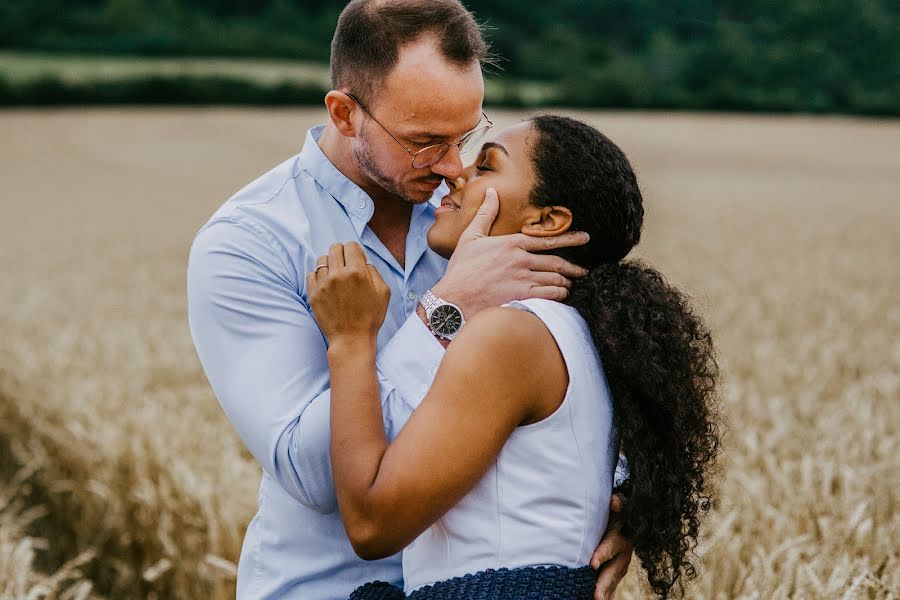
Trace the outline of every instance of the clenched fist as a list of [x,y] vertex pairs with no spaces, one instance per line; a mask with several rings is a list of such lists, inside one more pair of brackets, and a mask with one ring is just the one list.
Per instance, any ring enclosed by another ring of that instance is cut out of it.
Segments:
[[308,295],[315,319],[320,328],[332,346],[338,339],[353,338],[375,339],[384,320],[390,299],[390,289],[374,266],[368,264],[362,247],[356,241],[345,244],[335,244],[330,247],[329,254],[318,259],[316,270],[308,274],[306,281]]

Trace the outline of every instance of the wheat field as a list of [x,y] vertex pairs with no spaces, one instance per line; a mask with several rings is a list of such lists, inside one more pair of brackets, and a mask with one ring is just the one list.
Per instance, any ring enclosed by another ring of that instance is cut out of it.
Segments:
[[[0,111],[0,598],[231,598],[243,530],[254,512],[260,472],[218,407],[193,351],[186,320],[185,266],[192,235],[224,199],[259,174],[299,150],[306,128],[322,117],[318,110],[138,110]],[[701,543],[700,579],[688,588],[687,597],[701,599],[884,599],[900,597],[900,123],[894,121],[760,116],[621,113],[579,113],[614,138],[632,158],[644,190],[648,220],[638,253],[693,295],[713,327],[723,369],[723,404],[729,420],[719,498]],[[634,564],[618,598],[642,598],[639,567]],[[516,122],[521,113],[488,111],[499,125]]]

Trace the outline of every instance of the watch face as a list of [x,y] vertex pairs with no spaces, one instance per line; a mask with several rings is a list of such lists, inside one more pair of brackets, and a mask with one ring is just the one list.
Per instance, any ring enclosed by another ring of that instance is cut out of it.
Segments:
[[452,335],[459,331],[462,325],[462,315],[458,308],[447,304],[443,304],[435,308],[431,315],[430,321],[432,329],[440,335],[445,336]]

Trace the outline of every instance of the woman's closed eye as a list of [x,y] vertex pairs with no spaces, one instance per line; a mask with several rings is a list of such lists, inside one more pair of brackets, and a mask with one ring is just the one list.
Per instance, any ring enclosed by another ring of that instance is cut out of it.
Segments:
[[479,172],[494,172],[503,166],[505,160],[508,155],[506,150],[501,146],[491,143],[487,143],[482,149],[475,163],[476,170]]

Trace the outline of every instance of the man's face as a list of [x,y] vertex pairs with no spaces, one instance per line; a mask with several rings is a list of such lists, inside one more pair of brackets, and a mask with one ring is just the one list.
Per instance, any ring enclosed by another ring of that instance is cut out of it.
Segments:
[[[455,179],[462,173],[463,166],[458,149],[452,145],[481,123],[484,86],[480,65],[477,61],[466,67],[461,68],[447,61],[442,55],[432,39],[426,38],[401,48],[398,62],[366,108],[384,128],[362,111],[357,116],[358,133],[353,143],[354,156],[362,171],[377,185],[411,203],[421,203],[428,200],[444,178]],[[443,142],[450,144],[450,149],[442,159],[428,167],[416,168],[412,167],[413,158],[386,132],[384,127],[405,146],[414,152],[427,146]]]

